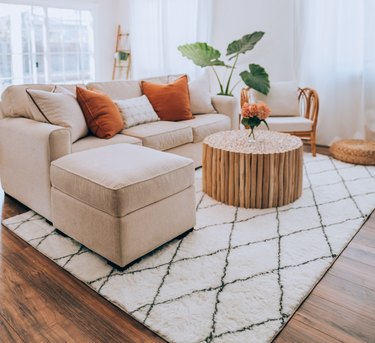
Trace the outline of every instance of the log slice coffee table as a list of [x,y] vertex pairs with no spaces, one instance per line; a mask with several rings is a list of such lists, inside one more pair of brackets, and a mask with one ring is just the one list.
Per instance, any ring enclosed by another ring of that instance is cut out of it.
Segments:
[[216,200],[229,205],[247,208],[266,208],[282,206],[292,202],[299,198],[302,192],[303,170],[303,144],[300,138],[283,133],[263,130],[256,130],[256,142],[249,142],[247,130],[233,130],[215,133],[205,138],[203,142],[203,191]]

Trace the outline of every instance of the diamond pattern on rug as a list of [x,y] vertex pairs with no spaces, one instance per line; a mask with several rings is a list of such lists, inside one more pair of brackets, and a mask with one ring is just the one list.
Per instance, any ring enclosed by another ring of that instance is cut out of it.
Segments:
[[61,235],[40,216],[30,211],[4,221],[4,225],[104,297],[171,342],[212,342],[219,343],[242,342],[270,342],[287,321],[312,288],[357,231],[375,207],[375,167],[356,166],[319,155],[315,158],[305,153],[303,191],[301,198],[291,204],[279,208],[261,209],[247,209],[231,207],[220,203],[204,194],[201,187],[202,170],[196,170],[197,224],[193,232],[181,239],[170,242],[150,253],[124,270],[119,270],[109,265],[107,261],[70,238]]

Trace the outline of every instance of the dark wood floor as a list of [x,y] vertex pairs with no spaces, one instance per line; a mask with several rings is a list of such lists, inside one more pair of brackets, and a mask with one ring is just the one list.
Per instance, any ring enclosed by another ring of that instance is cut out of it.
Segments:
[[[99,296],[93,291],[52,262],[2,226],[0,234],[0,342],[162,342],[160,338],[136,321]],[[368,342],[375,343],[375,216],[374,212],[367,222],[306,300],[276,339],[276,343]],[[0,208],[3,218],[7,218],[28,210],[9,196],[4,199],[0,187]],[[327,149],[320,148],[320,153],[327,153]]]

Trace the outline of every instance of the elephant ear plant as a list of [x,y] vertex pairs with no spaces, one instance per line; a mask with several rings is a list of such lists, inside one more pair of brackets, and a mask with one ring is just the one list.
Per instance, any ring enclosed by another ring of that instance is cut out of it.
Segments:
[[[253,33],[245,35],[240,39],[234,41],[228,45],[226,55],[229,61],[234,60],[232,65],[225,64],[224,61],[220,60],[221,55],[220,51],[205,43],[198,42],[196,43],[182,45],[177,48],[183,56],[193,61],[194,64],[201,67],[211,67],[218,81],[220,89],[219,95],[233,96],[232,93],[238,82],[231,88],[230,86],[232,77],[240,54],[244,54],[254,48],[257,43],[263,36],[265,32],[253,32]],[[268,75],[265,69],[261,66],[257,64],[249,64],[249,70],[240,72],[240,77],[247,86],[256,90],[263,94],[267,95],[270,89],[270,85]],[[221,81],[215,68],[216,67],[221,66],[230,69],[230,73],[226,83]]]

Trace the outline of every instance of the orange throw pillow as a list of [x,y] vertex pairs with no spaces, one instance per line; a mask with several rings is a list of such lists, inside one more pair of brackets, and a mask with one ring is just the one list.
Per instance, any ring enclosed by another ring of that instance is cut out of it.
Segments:
[[105,94],[88,90],[77,86],[76,90],[77,100],[83,112],[88,127],[95,136],[108,139],[120,132],[124,126],[124,122],[120,112],[114,102]]
[[186,74],[172,83],[166,84],[158,84],[146,81],[141,81],[141,86],[143,94],[146,95],[155,111],[161,120],[170,121],[179,121],[193,118],[190,106],[190,100],[188,86],[188,80]]

